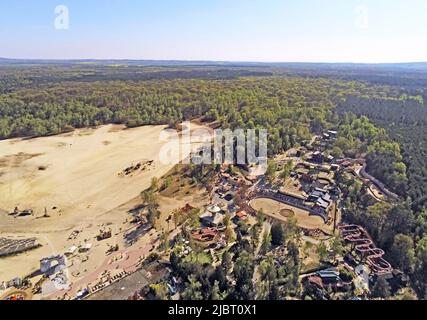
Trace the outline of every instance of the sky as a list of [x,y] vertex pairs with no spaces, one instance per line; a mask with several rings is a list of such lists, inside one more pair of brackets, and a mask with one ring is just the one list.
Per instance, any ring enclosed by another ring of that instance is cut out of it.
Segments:
[[427,61],[427,0],[88,0],[1,0],[0,5],[0,57],[9,58],[62,59],[135,59],[180,60],[245,61],[274,62],[358,62],[367,63],[390,62],[414,62]]

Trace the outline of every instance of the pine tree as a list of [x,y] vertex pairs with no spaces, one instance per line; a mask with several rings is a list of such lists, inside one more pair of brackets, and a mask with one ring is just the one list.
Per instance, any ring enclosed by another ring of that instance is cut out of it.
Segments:
[[372,293],[373,297],[378,298],[386,298],[390,296],[391,292],[390,293],[391,290],[390,286],[388,282],[383,276],[379,276],[376,281],[374,286],[372,290]]

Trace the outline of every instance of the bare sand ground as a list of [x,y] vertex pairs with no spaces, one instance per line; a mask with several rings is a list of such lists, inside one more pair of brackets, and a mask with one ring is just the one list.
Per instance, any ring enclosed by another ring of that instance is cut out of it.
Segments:
[[287,218],[279,213],[283,210],[291,210],[294,212],[297,223],[299,227],[309,229],[320,229],[329,232],[331,231],[329,226],[325,225],[321,217],[314,216],[310,216],[309,212],[271,199],[263,198],[259,198],[251,201],[250,203],[251,207],[258,211],[262,209],[264,214],[280,221],[286,222]]
[[[61,215],[61,226],[55,223],[55,229],[71,227],[75,221],[83,216],[92,218],[115,208],[126,201],[133,198],[149,186],[152,177],[159,177],[168,171],[172,166],[158,163],[159,149],[165,144],[159,143],[159,136],[164,127],[146,127],[119,131],[113,130],[116,126],[105,126],[95,130],[89,129],[76,131],[74,134],[28,140],[0,141],[0,163],[3,163],[2,174],[0,178],[0,208],[11,212],[16,205],[21,209],[33,208],[36,216],[42,216],[46,207],[49,215],[57,217]],[[118,174],[128,167],[147,160],[155,160],[154,164],[145,171],[123,177]],[[42,219],[32,225],[38,230],[50,229],[52,224],[49,219]],[[20,222],[15,222],[12,227],[15,232],[20,230]],[[28,221],[24,221],[23,230],[27,227]],[[10,163],[5,164],[8,158]]]
[[[11,237],[37,237],[43,247],[17,256],[0,259],[0,281],[7,280],[17,276],[25,276],[38,269],[40,258],[51,255],[63,253],[71,246],[89,242],[94,244],[88,264],[81,273],[85,273],[97,268],[97,263],[102,263],[108,243],[96,243],[95,238],[102,226],[113,225],[118,238],[122,239],[126,229],[132,226],[125,221],[129,218],[127,211],[137,204],[136,200],[141,192],[149,187],[153,177],[159,178],[171,170],[178,161],[164,164],[159,161],[159,155],[161,148],[171,141],[159,140],[160,133],[164,130],[165,126],[150,126],[124,130],[124,126],[108,125],[93,129],[84,129],[61,135],[34,139],[17,139],[0,141],[0,213],[0,235]],[[34,216],[14,219],[4,212],[12,212],[15,207],[34,210]],[[127,167],[152,161],[152,165],[146,165],[145,171],[141,168],[128,175],[121,174]],[[81,231],[77,239],[69,241],[68,237],[75,230]],[[46,207],[49,218],[42,218]],[[201,146],[195,142],[193,149]]]

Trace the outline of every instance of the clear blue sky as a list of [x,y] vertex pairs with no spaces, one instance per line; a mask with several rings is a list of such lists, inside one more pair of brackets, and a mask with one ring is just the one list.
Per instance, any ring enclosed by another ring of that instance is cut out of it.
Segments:
[[[427,61],[427,0],[421,0],[38,0],[0,0],[0,57],[19,58],[91,58],[207,60],[246,61],[302,61],[325,62],[396,62]],[[65,31],[54,29],[54,7],[62,4],[69,8],[70,29]]]

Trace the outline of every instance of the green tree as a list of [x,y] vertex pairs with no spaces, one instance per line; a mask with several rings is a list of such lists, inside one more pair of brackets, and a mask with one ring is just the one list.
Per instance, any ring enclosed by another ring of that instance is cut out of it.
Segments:
[[222,300],[222,295],[219,286],[219,281],[214,281],[214,284],[212,288],[211,293],[210,299],[213,301],[217,301]]
[[386,298],[390,296],[391,292],[390,293],[391,289],[390,286],[388,282],[383,276],[379,276],[376,281],[372,289],[372,296],[376,298]]
[[344,247],[341,240],[339,236],[335,236],[337,237],[334,237],[331,243],[331,254],[333,259],[337,258],[336,257],[336,256],[340,256],[342,255],[344,251]]
[[162,188],[164,190],[168,188],[172,185],[173,180],[171,176],[169,176],[165,178]]
[[147,190],[143,192],[142,192],[141,196],[146,207],[148,213],[147,214],[147,219],[150,224],[154,226],[156,222],[159,218],[160,217],[159,204],[158,204],[155,196],[152,190]]
[[268,232],[264,232],[262,241],[260,251],[261,254],[266,254],[268,251],[272,242],[272,238],[270,233]]
[[414,266],[415,260],[415,255],[414,244],[412,238],[406,235],[400,234],[395,236],[393,245],[390,251],[390,255],[394,263],[403,271],[409,273],[411,272]]
[[413,277],[419,296],[423,298],[427,298],[427,234],[416,244],[416,261],[414,275]]
[[160,283],[158,284],[154,284],[150,285],[150,290],[153,295],[155,300],[167,300],[168,298],[168,288],[166,284],[164,283]]
[[318,246],[316,251],[318,255],[321,262],[325,262],[329,256],[328,249],[324,241],[322,241]]
[[285,241],[285,235],[283,227],[281,223],[277,222],[274,222],[271,229],[271,241],[272,245],[277,246],[283,245]]
[[159,179],[157,177],[153,177],[151,181],[151,184],[150,189],[153,191],[157,191],[159,188]]
[[192,301],[203,300],[203,296],[201,291],[202,285],[194,276],[190,276],[189,279],[188,284],[187,282],[186,287],[184,290],[181,295],[184,301],[185,300],[190,300]]
[[265,221],[266,217],[265,218],[265,214],[262,208],[258,211],[257,216],[257,221],[258,225],[262,226]]
[[170,255],[170,263],[173,270],[177,271],[179,268],[179,264],[181,263],[181,259],[178,256],[175,251],[172,251]]
[[235,292],[238,299],[248,300],[252,300],[255,295],[253,281],[252,281],[254,273],[255,268],[254,263],[254,258],[251,254],[246,251],[242,251],[237,259],[236,259],[233,270],[233,274],[236,280]]
[[268,163],[267,170],[265,174],[266,177],[269,182],[269,183],[273,183],[276,178],[277,167],[277,163],[273,160],[269,160]]
[[222,256],[222,258],[221,265],[226,275],[227,274],[231,271],[233,265],[232,258],[231,254],[227,251],[225,251]]
[[293,160],[289,160],[284,166],[284,167],[280,175],[280,178],[284,180],[288,179],[290,177],[292,170],[294,166],[293,165]]
[[260,281],[266,283],[267,287],[267,291],[270,295],[271,290],[272,292],[272,287],[275,286],[277,278],[277,270],[275,266],[273,257],[270,256],[259,265],[258,271],[260,275]]

